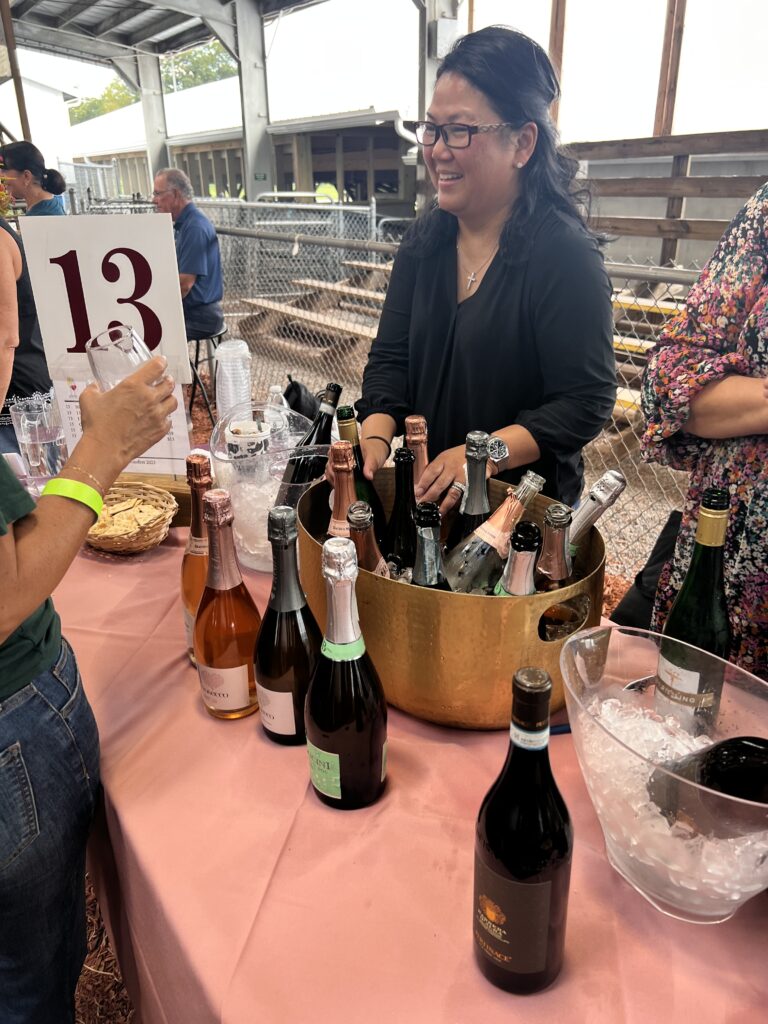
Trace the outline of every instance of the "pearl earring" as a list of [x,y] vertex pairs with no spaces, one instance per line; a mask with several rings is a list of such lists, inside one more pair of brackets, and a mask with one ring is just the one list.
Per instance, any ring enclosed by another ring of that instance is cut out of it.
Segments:
[[516,166],[517,169],[521,169],[524,167],[524,163],[522,162],[517,162],[515,166]]

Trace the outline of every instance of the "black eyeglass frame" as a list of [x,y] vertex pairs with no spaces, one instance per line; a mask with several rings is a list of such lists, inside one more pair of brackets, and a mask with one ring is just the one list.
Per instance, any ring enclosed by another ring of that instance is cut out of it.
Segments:
[[[424,148],[431,148],[442,138],[445,145],[451,149],[460,149],[469,148],[473,135],[497,131],[506,128],[516,129],[521,126],[508,122],[472,125],[456,122],[452,122],[445,124],[439,124],[429,121],[404,121],[404,126],[416,136],[417,144]],[[467,132],[467,140],[466,144],[457,145],[448,141],[446,129],[460,129]],[[431,127],[435,132],[435,138],[433,142],[426,143],[419,140],[419,130],[423,131]]]

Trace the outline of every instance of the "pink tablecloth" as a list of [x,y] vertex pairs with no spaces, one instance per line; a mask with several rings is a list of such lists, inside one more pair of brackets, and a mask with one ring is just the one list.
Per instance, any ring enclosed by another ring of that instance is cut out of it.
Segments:
[[[567,962],[559,981],[547,992],[519,999],[487,984],[473,963],[470,929],[474,822],[480,801],[504,762],[506,733],[469,733],[433,727],[392,710],[389,727],[389,788],[372,809],[343,813],[320,804],[309,788],[305,749],[278,747],[264,738],[256,717],[236,722],[214,721],[201,706],[196,673],[186,660],[178,582],[183,536],[173,535],[159,549],[131,559],[83,551],[54,597],[75,650],[101,732],[105,814],[91,849],[91,871],[128,987],[143,1024],[323,1024],[542,1021],[644,1024],[677,1020],[708,1024],[755,1024],[768,1014],[765,962],[768,900],[763,893],[722,926],[689,926],[655,911],[610,868],[568,735],[551,738],[552,765],[573,817],[576,838],[567,935]],[[251,576],[247,580],[260,607],[269,593],[267,577]]]

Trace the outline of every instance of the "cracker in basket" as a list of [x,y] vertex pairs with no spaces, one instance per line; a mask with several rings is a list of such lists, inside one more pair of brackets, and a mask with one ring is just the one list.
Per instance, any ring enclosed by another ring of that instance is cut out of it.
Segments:
[[136,522],[139,527],[146,525],[152,522],[162,515],[162,511],[154,506],[146,502],[141,502],[136,509],[132,513],[135,518]]

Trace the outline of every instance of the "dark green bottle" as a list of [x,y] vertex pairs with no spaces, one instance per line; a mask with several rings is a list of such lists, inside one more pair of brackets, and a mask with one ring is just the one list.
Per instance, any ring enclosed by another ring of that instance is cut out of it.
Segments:
[[352,406],[339,406],[336,413],[340,439],[348,441],[352,444],[354,461],[353,472],[356,496],[358,500],[366,502],[372,510],[374,519],[374,534],[379,545],[383,544],[386,532],[386,518],[382,504],[373,483],[364,476],[363,469],[364,464],[363,460],[358,428]]
[[414,469],[415,457],[413,451],[405,447],[401,447],[394,452],[395,474],[395,498],[382,551],[386,560],[395,564],[400,572],[414,566],[416,549],[415,501],[414,490]]
[[716,721],[725,668],[703,657],[699,651],[683,647],[673,641],[678,640],[727,660],[730,651],[731,635],[724,583],[723,556],[728,517],[729,495],[727,490],[713,487],[706,490],[700,507],[693,553],[687,574],[669,613],[663,630],[656,684],[655,705],[659,714],[675,716],[683,727],[695,734],[707,731]]

